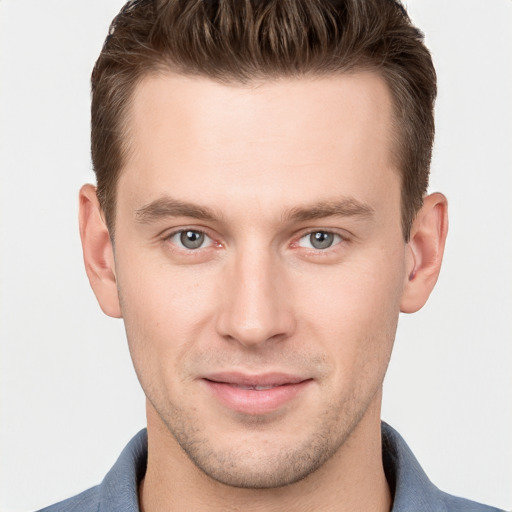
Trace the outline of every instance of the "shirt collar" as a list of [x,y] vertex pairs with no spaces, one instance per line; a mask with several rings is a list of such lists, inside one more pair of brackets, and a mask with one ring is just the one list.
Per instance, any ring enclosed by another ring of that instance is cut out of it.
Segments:
[[393,497],[393,503],[392,512],[407,512],[414,510],[444,512],[446,508],[441,497],[441,493],[430,481],[410,449],[399,433],[383,421],[381,425],[382,435],[382,448],[384,469]]
[[107,474],[100,485],[99,492],[99,503],[98,512],[139,512],[138,493],[138,487],[144,476],[146,471],[147,459],[147,430],[143,429],[133,438],[125,448],[112,468]]

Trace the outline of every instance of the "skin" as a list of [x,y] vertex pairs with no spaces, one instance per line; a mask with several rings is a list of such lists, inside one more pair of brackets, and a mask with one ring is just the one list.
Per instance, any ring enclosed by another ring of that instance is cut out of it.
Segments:
[[[80,220],[86,270],[103,312],[124,319],[131,355],[147,400],[149,449],[147,474],[140,490],[141,508],[146,511],[195,510],[390,510],[391,498],[381,461],[380,414],[382,383],[391,353],[399,312],[414,312],[424,305],[438,277],[447,229],[447,201],[440,193],[428,196],[412,227],[410,242],[403,241],[400,220],[400,177],[392,156],[392,103],[388,88],[377,74],[365,72],[318,78],[283,79],[245,86],[222,85],[204,78],[188,78],[171,74],[148,77],[135,90],[129,124],[130,153],[118,184],[114,251],[93,186],[83,186],[80,196]],[[255,406],[241,412],[220,401],[205,378],[225,371],[251,378],[271,372],[295,376],[306,382],[294,396],[270,411]],[[179,229],[205,235],[204,244],[195,250],[182,246]],[[319,249],[312,246],[311,233],[333,234],[332,245]]]

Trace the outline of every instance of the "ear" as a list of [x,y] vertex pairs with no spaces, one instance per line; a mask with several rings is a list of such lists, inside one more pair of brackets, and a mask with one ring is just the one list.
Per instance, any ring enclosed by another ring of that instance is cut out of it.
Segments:
[[426,197],[422,207],[416,217],[411,229],[410,239],[406,247],[406,274],[401,303],[401,312],[408,313],[416,312],[425,304],[437,281],[441,267],[448,227],[448,207],[446,197],[438,192]]
[[79,194],[79,222],[84,261],[87,275],[91,286],[104,313],[111,317],[122,318],[118,295],[115,271],[115,263],[113,249],[107,226],[96,193],[96,188],[92,185],[87,184],[82,187]]

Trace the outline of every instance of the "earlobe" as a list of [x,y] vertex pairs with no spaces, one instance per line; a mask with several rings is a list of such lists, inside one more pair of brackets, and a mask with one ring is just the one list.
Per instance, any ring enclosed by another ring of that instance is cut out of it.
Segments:
[[80,189],[79,200],[79,221],[84,261],[87,275],[91,286],[104,313],[112,317],[121,318],[121,312],[118,295],[115,271],[115,263],[113,249],[109,234],[96,193],[96,188],[92,185],[85,185]]
[[439,275],[443,256],[448,227],[447,199],[443,194],[435,193],[426,197],[423,205],[416,217],[411,230],[410,239],[406,247],[406,279],[402,296],[401,311],[405,313],[412,313],[418,311],[426,302],[435,285]]

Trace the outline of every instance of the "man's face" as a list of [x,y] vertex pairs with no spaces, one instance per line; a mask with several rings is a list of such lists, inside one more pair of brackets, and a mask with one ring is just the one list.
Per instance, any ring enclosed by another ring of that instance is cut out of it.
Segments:
[[362,423],[378,422],[381,386],[393,343],[405,276],[405,250],[400,221],[400,180],[392,156],[392,109],[389,91],[382,80],[371,72],[321,78],[283,79],[250,87],[220,85],[208,80],[170,75],[148,78],[137,87],[129,120],[130,156],[119,180],[116,224],[115,267],[122,312],[135,368],[149,401],[150,417],[162,426],[173,444],[176,440],[196,466],[215,479],[238,487],[273,487],[300,480],[342,449],[345,441]]

